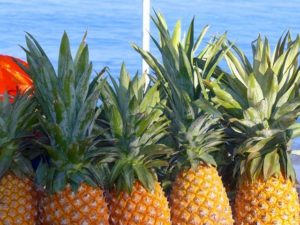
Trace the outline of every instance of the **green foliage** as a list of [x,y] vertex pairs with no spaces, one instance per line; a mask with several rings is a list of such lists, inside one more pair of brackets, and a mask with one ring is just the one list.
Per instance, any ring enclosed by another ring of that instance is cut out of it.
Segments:
[[[288,32],[284,37],[280,38],[272,55],[267,37],[264,41],[260,37],[252,44],[253,54],[253,61],[252,65],[245,55],[239,48],[229,41],[222,46],[226,52],[225,58],[231,72],[231,76],[227,74],[220,79],[209,82],[206,81],[207,86],[214,92],[215,96],[212,101],[219,106],[219,109],[230,124],[233,139],[238,143],[235,149],[235,155],[237,160],[235,173],[246,174],[250,179],[254,179],[262,177],[266,179],[274,175],[279,175],[281,172],[286,178],[295,179],[295,173],[289,158],[290,146],[291,139],[299,134],[299,127],[296,123],[300,110],[299,85],[300,74],[299,69],[299,53],[300,37],[293,40]],[[227,50],[231,47],[230,51]]]
[[21,176],[27,175],[31,176],[33,175],[33,171],[30,160],[24,154],[25,149],[23,143],[24,139],[29,136],[29,132],[33,130],[37,123],[35,115],[35,109],[36,105],[31,95],[31,91],[24,93],[18,93],[11,103],[9,97],[6,93],[0,101],[0,178],[9,170],[13,171],[16,175]]
[[165,136],[169,122],[163,114],[162,107],[165,103],[158,88],[159,84],[157,83],[152,86],[147,88],[145,82],[145,74],[140,79],[137,74],[131,79],[123,63],[120,74],[119,83],[112,77],[110,77],[111,83],[105,80],[101,95],[102,105],[103,109],[100,124],[105,132],[103,134],[105,137],[99,148],[95,153],[100,159],[110,162],[111,171],[110,182],[112,188],[116,188],[119,191],[124,191],[131,192],[134,182],[138,180],[149,190],[152,190],[155,179],[156,181],[155,169],[168,165],[164,158],[171,154],[171,150],[166,146],[162,144],[157,144],[159,140]]
[[95,77],[90,84],[92,68],[92,64],[89,60],[89,51],[84,37],[73,60],[68,37],[65,32],[61,41],[58,64],[58,68],[56,72],[45,52],[35,39],[28,33],[26,37],[27,49],[24,48],[30,69],[24,68],[34,81],[36,99],[39,105],[39,117],[42,128],[48,136],[50,141],[49,145],[40,143],[47,152],[50,159],[49,165],[42,163],[39,166],[37,172],[37,180],[51,192],[56,192],[64,188],[68,184],[70,184],[75,191],[81,182],[85,182],[91,185],[96,185],[97,181],[95,171],[97,170],[90,153],[94,149],[95,141],[95,137],[92,132],[94,128],[94,123],[100,112],[97,108],[97,102],[99,97],[102,84],[99,80],[101,75]]
[[223,43],[225,39],[224,35],[210,42],[199,53],[198,49],[209,27],[205,27],[196,39],[194,36],[194,18],[192,21],[185,37],[181,40],[181,28],[180,21],[177,22],[172,33],[168,29],[167,24],[162,15],[156,13],[153,21],[159,31],[160,41],[152,37],[153,42],[158,49],[161,55],[161,61],[150,53],[135,45],[132,46],[145,60],[149,64],[167,97],[167,104],[165,108],[165,113],[172,122],[170,128],[172,136],[176,143],[177,151],[174,161],[180,169],[197,165],[201,162],[217,166],[212,153],[219,150],[221,145],[224,141],[223,130],[218,127],[218,118],[222,115],[209,103],[210,95],[204,85],[204,80],[209,80],[218,75],[214,71],[221,71],[217,65],[225,53],[222,48]]

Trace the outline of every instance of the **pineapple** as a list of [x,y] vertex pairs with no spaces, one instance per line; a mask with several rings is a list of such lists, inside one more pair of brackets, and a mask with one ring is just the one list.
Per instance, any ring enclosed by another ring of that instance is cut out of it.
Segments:
[[28,92],[23,95],[17,95],[15,98],[13,103],[11,103],[11,99],[7,94],[3,94],[3,98],[0,102],[0,218],[1,224],[8,225],[26,224],[31,225],[35,225],[37,221],[38,209],[38,205],[37,192],[33,180],[34,172],[31,166],[30,159],[26,157],[25,153],[27,149],[24,139],[28,135],[27,132],[32,129],[36,122],[34,114],[35,104]]
[[[157,78],[162,85],[168,98],[168,103],[165,111],[172,122],[170,126],[171,134],[176,146],[176,152],[175,156],[172,160],[172,167],[174,167],[175,179],[171,188],[170,202],[172,223],[180,225],[205,224],[224,224],[228,225],[233,224],[231,209],[229,203],[221,178],[218,174],[216,167],[217,166],[214,155],[221,150],[224,139],[224,133],[223,129],[219,127],[218,118],[220,115],[208,102],[209,96],[205,89],[203,89],[203,79],[208,79],[215,74],[216,64],[221,58],[223,53],[221,46],[224,40],[225,36],[221,37],[213,43],[211,43],[194,59],[194,55],[208,27],[204,28],[196,42],[194,44],[194,20],[192,21],[187,34],[181,43],[180,38],[181,33],[180,22],[177,22],[173,34],[170,34],[165,21],[160,14],[156,14],[156,18],[152,18],[160,33],[160,44],[154,39],[153,39],[161,54],[162,63],[149,53],[134,45],[133,47],[140,53],[154,71]],[[195,65],[199,65],[202,69],[198,69]],[[206,113],[203,109],[207,109]]]
[[[225,57],[231,72],[216,80],[207,83],[216,96],[212,99],[225,115],[225,122],[229,124],[230,139],[235,141],[234,156],[235,160],[234,175],[239,177],[235,202],[235,215],[236,223],[245,225],[260,224],[299,224],[299,215],[300,209],[295,184],[295,172],[291,163],[290,154],[290,147],[291,139],[299,135],[300,127],[296,120],[300,111],[299,85],[300,73],[298,65],[298,61],[300,38],[292,40],[288,32],[284,37],[280,39],[273,54],[271,54],[268,39],[263,40],[260,36],[252,45],[253,51],[253,65],[247,58],[241,50],[230,42],[224,46],[226,53]],[[229,47],[233,48],[227,52]]]
[[27,49],[25,49],[29,66],[27,73],[31,75],[35,88],[35,94],[39,107],[40,122],[43,129],[49,138],[49,144],[41,144],[46,151],[49,157],[48,163],[40,163],[37,170],[37,183],[45,187],[45,192],[41,198],[40,205],[40,222],[45,225],[76,224],[100,224],[107,225],[109,215],[102,188],[99,187],[100,181],[99,176],[101,167],[97,164],[93,162],[93,157],[92,153],[95,147],[94,123],[100,111],[96,108],[99,97],[101,85],[98,81],[99,77],[95,77],[92,83],[89,83],[92,70],[92,65],[89,61],[89,54],[87,45],[83,40],[77,52],[75,59],[72,59],[68,37],[65,32],[61,41],[57,73],[54,69],[51,63],[41,47],[35,39],[29,34],[26,37]]
[[110,224],[114,225],[132,224],[141,225],[151,224],[156,225],[171,225],[170,216],[170,212],[167,199],[156,176],[155,169],[168,165],[165,159],[171,152],[170,148],[162,144],[156,144],[160,139],[165,136],[168,124],[168,120],[163,116],[163,112],[160,105],[164,102],[158,89],[158,84],[153,85],[152,87],[146,88],[145,77],[145,73],[140,79],[137,74],[132,81],[123,63],[118,84],[112,76],[110,85],[107,81],[102,90],[101,99],[103,103],[104,113],[101,117],[101,121],[107,122],[101,125],[106,125],[108,129],[105,133],[106,141],[102,145],[97,155],[104,156],[104,160],[110,161],[111,175],[109,180],[110,186],[109,197],[108,197],[110,213]]

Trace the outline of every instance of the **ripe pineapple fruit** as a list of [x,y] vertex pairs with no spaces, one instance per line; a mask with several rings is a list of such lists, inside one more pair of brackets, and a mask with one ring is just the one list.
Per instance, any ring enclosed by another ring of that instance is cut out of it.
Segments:
[[[198,57],[194,59],[194,54],[200,44],[202,39],[206,32],[207,28],[204,28],[195,44],[194,41],[194,20],[190,25],[188,33],[181,43],[180,38],[181,33],[180,22],[176,24],[173,34],[170,34],[165,21],[161,15],[157,14],[153,20],[160,33],[160,44],[154,40],[161,54],[162,64],[154,56],[135,45],[133,46],[142,56],[154,71],[157,78],[162,85],[168,98],[168,103],[165,111],[172,122],[170,128],[171,134],[176,146],[176,154],[171,165],[177,169],[177,174],[171,190],[170,200],[172,223],[179,225],[205,224],[226,225],[233,224],[231,209],[229,203],[224,187],[216,169],[216,162],[213,154],[221,150],[224,139],[224,134],[223,129],[218,127],[218,119],[215,117],[204,112],[202,108],[216,116],[220,116],[218,112],[208,103],[209,96],[203,88],[203,79],[208,79],[215,73],[216,63],[220,60],[223,53],[221,46],[224,40],[224,36],[209,45],[202,51]],[[201,66],[200,70],[196,65]]]
[[104,160],[110,161],[111,172],[110,183],[109,207],[110,209],[110,225],[148,225],[171,225],[170,212],[167,200],[156,176],[155,169],[163,166],[167,166],[167,162],[164,160],[171,152],[167,146],[157,143],[166,133],[168,122],[160,106],[163,102],[157,84],[146,89],[145,77],[145,73],[140,79],[137,74],[132,80],[123,64],[120,72],[119,85],[112,76],[111,79],[112,86],[107,81],[102,90],[101,99],[103,103],[103,109],[102,121],[106,121],[106,126],[109,125],[109,130],[105,133],[106,141],[100,149],[97,155],[104,156]]
[[37,170],[37,182],[46,188],[45,192],[40,202],[41,216],[41,223],[45,225],[76,224],[108,224],[108,209],[103,195],[103,191],[98,185],[99,166],[93,163],[93,157],[91,153],[94,149],[95,143],[94,144],[95,136],[91,133],[94,127],[94,123],[99,113],[96,105],[100,94],[101,83],[98,82],[98,75],[91,84],[89,83],[92,70],[92,65],[89,61],[89,54],[87,46],[83,40],[77,52],[75,59],[72,59],[68,37],[65,32],[61,42],[57,73],[41,47],[29,33],[26,37],[27,46],[28,50],[25,49],[29,66],[26,73],[30,74],[34,82],[35,90],[35,96],[39,105],[40,121],[42,127],[49,138],[49,144],[42,144],[49,157],[49,164],[41,163]]
[[[280,39],[273,54],[271,54],[268,39],[262,40],[260,36],[253,45],[253,66],[241,50],[231,43],[223,46],[227,52],[225,58],[231,71],[231,75],[225,74],[221,79],[206,83],[216,95],[213,100],[225,115],[232,135],[231,139],[239,143],[234,150],[235,160],[234,172],[239,178],[235,202],[235,215],[236,223],[245,225],[260,224],[299,224],[299,217],[300,209],[295,184],[295,172],[291,163],[290,154],[290,143],[292,138],[299,135],[299,125],[296,121],[300,111],[299,85],[300,73],[298,65],[298,61],[300,38],[292,41],[288,32],[285,37]],[[228,51],[228,46],[232,46],[232,50]]]
[[33,180],[34,176],[34,172],[32,168],[30,159],[26,157],[26,144],[23,139],[28,136],[27,132],[32,129],[36,122],[34,116],[35,104],[28,92],[23,95],[17,95],[11,104],[11,98],[5,93],[1,102],[0,100],[0,218],[1,224],[8,225],[26,224],[31,225],[35,225],[37,221],[38,209],[38,205],[37,194]]

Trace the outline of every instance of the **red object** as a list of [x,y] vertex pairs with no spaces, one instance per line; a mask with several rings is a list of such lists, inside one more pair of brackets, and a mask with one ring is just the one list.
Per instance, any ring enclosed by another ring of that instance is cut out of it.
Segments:
[[31,79],[28,74],[25,73],[22,69],[15,61],[21,62],[24,66],[28,66],[27,63],[19,59],[9,56],[4,55],[0,55],[0,98],[6,91],[10,96],[14,96],[16,95],[18,91],[23,92],[27,90],[33,86],[33,83]]

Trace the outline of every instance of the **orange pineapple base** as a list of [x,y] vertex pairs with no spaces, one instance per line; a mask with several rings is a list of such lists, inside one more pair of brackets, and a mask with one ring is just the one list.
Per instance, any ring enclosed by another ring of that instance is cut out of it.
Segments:
[[168,205],[167,199],[164,194],[163,190],[158,182],[155,183],[153,192],[149,192],[138,182],[136,182],[133,187],[131,194],[125,192],[121,192],[118,196],[116,193],[112,193],[109,199],[110,205],[110,224],[113,225],[171,225],[170,216],[170,211]]
[[0,181],[0,224],[5,225],[36,225],[38,217],[38,200],[37,193],[34,186],[33,182],[28,178],[22,179],[18,177],[12,173],[7,173]]
[[172,191],[170,196],[171,214],[172,223],[178,225],[232,225],[233,223],[232,214],[227,195],[221,179],[217,171],[214,167],[199,165],[198,168],[186,170],[178,174],[176,179],[172,186]]
[[238,188],[235,201],[235,210],[236,214],[235,217],[237,225],[253,225],[251,224],[260,225],[270,224],[291,225],[298,225],[300,220],[299,216],[300,208],[296,188],[290,180],[285,180],[282,176],[278,178],[273,177],[265,181],[260,180],[251,182],[243,182]]
[[57,193],[53,195],[45,195],[41,198],[40,205],[40,221],[42,225],[109,225],[108,219],[109,217],[108,208],[103,195],[103,191],[99,188],[95,188],[85,184],[81,184],[81,185],[76,193],[72,192],[72,191],[69,185],[61,192]]

